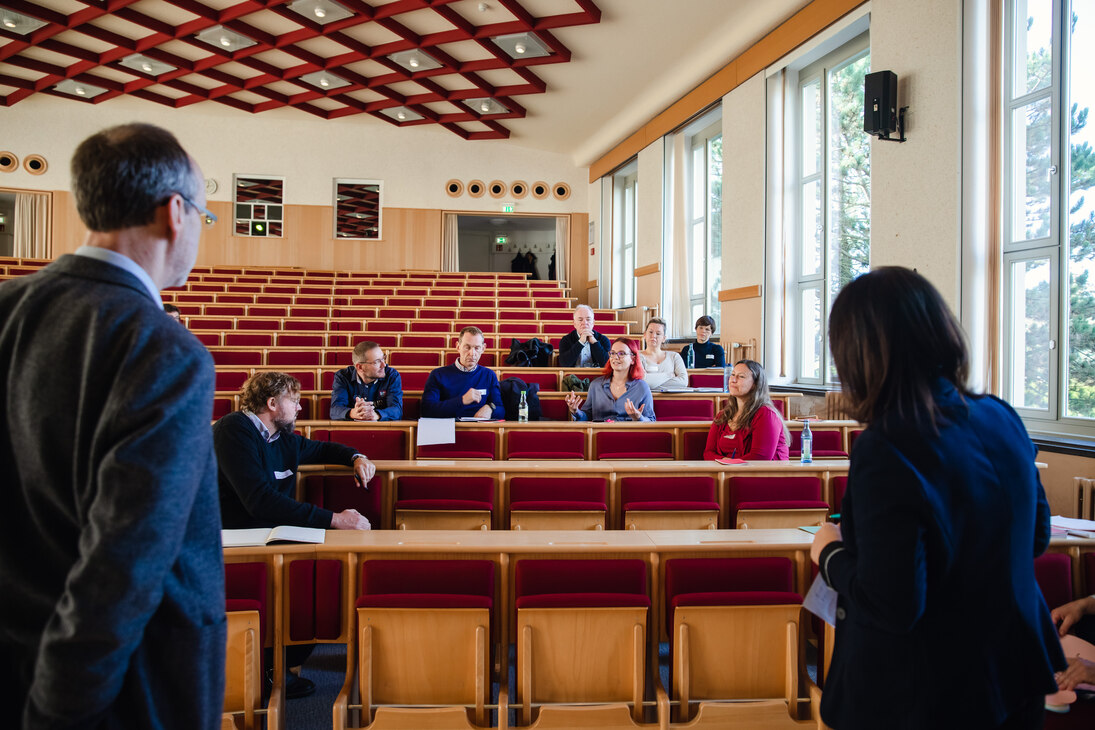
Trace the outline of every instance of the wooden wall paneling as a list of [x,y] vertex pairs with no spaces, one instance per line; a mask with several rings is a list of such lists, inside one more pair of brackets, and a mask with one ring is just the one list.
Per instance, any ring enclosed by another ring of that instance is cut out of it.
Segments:
[[573,213],[570,217],[568,260],[567,265],[570,272],[556,272],[567,276],[567,284],[574,296],[578,297],[581,303],[592,304],[591,300],[582,297],[582,293],[587,291],[589,287],[589,268],[588,241],[589,215],[585,213]]

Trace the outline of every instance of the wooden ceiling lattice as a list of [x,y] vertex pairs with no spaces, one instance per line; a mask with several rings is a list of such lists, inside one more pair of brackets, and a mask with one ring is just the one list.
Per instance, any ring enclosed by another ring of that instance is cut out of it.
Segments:
[[[10,106],[38,92],[96,105],[125,94],[177,109],[209,100],[252,113],[290,106],[327,120],[365,113],[397,126],[438,124],[465,139],[502,139],[511,134],[501,120],[523,118],[526,112],[517,97],[548,91],[535,66],[570,62],[572,54],[551,31],[600,22],[600,11],[592,0],[397,0],[383,4],[378,0],[336,0],[351,16],[325,24],[283,0],[0,0],[0,106]],[[511,56],[495,39],[529,33],[549,52],[542,57]],[[198,33],[219,27],[255,41],[253,45],[233,51],[199,40]],[[11,30],[5,9],[43,21],[45,25],[24,35]],[[390,57],[403,52],[422,54],[423,68],[408,70]],[[144,70],[121,63],[136,53],[148,60]],[[302,77],[329,74],[329,89]],[[535,15],[535,8],[547,5],[569,11]],[[151,61],[175,67],[158,72]]]

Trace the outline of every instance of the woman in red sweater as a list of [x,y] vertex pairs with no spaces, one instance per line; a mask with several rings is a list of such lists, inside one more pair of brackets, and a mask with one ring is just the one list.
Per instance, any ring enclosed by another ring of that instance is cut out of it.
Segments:
[[726,405],[715,417],[709,432],[704,453],[704,460],[715,460],[719,458],[737,458],[747,460],[788,460],[789,434],[781,416],[772,404],[765,374],[760,364],[751,360],[740,360],[734,366],[729,378],[728,391],[731,396]]

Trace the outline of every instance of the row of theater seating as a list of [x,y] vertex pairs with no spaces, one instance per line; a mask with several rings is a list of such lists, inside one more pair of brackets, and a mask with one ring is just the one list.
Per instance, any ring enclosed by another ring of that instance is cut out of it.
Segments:
[[[611,460],[636,459],[648,462],[663,460],[702,461],[710,423],[702,421],[667,421],[641,423],[544,422],[457,423],[453,444],[417,445],[418,421],[407,421],[360,424],[342,421],[298,421],[296,429],[313,439],[347,444],[373,459],[564,460]],[[848,458],[862,427],[855,421],[817,421],[812,426],[814,459],[821,461]],[[801,449],[801,422],[786,422],[792,439],[789,448],[791,458],[797,459]]]
[[606,472],[585,467],[546,476],[543,469],[525,464],[501,476],[496,473],[432,474],[419,469],[402,472],[398,462],[381,462],[366,491],[357,486],[352,475],[328,470],[306,472],[299,483],[298,499],[335,511],[352,508],[365,515],[376,528],[408,530],[602,530],[606,529],[675,530],[732,528],[769,529],[821,524],[841,501],[847,484],[847,462],[838,462],[812,472],[799,468],[782,473],[755,474],[756,469],[685,475],[662,472],[656,475]]
[[[446,335],[446,346],[454,347],[456,338],[466,323],[479,328],[485,335],[501,335],[499,344],[508,347],[510,339],[552,338],[554,347],[558,345],[558,340],[573,331],[573,324],[560,322],[526,321],[503,322],[495,320],[496,313],[488,312],[486,317],[471,317],[455,321],[451,317],[432,319],[378,319],[367,316],[372,310],[365,310],[361,315],[351,314],[333,318],[290,316],[269,318],[263,317],[255,318],[224,316],[188,315],[182,318],[188,328],[197,332],[213,330],[219,332],[256,331],[274,335],[285,331],[330,333],[345,332],[365,333],[356,340],[370,339],[369,334],[401,333]],[[608,338],[629,335],[629,324],[625,322],[598,324],[598,331]]]
[[[475,299],[450,305],[410,305],[375,303],[363,298],[353,304],[333,304],[322,297],[279,295],[234,294],[219,296],[215,303],[208,295],[182,295],[164,300],[175,303],[184,315],[252,317],[279,317],[294,316],[310,318],[346,317],[392,319],[404,318],[478,320],[489,321],[537,321],[563,323],[572,323],[573,314],[569,309],[556,307],[539,310],[530,308],[534,300],[523,300],[522,309],[516,306],[502,307]],[[600,317],[599,324],[616,322],[615,312],[609,312]]]
[[[776,727],[822,726],[816,715],[821,692],[805,672],[805,642],[818,627],[801,610],[801,598],[811,574],[801,571],[808,542],[789,539],[758,556],[742,542],[685,554],[663,543],[646,555],[619,558],[619,544],[561,557],[535,556],[536,545],[520,550],[502,546],[485,560],[481,546],[450,546],[446,560],[423,553],[391,559],[392,550],[364,547],[284,554],[233,549],[226,552],[226,584],[230,619],[245,617],[251,633],[251,653],[230,650],[227,669],[230,689],[247,683],[239,677],[260,676],[258,643],[279,649],[295,643],[331,642],[347,644],[346,680],[334,706],[334,727],[506,727],[513,709],[519,726],[570,727]],[[1095,543],[1080,548],[1058,542],[1034,563],[1035,574],[1050,608],[1095,591]],[[1047,720],[1046,728],[1089,727],[1093,708],[1077,705],[1072,716]],[[226,710],[242,720],[263,714],[253,690],[250,706],[242,707],[238,696],[226,696]],[[669,688],[663,687],[658,670],[660,642],[668,642]],[[832,636],[825,633],[817,677],[823,683]],[[280,727],[280,696],[274,696],[267,718],[271,727]],[[516,661],[510,674],[510,646]]]

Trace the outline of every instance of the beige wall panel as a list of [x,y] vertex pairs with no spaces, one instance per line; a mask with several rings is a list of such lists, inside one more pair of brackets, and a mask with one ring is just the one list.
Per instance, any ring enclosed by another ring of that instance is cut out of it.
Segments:
[[[590,216],[584,213],[576,213],[571,215],[570,224],[570,237],[568,251],[569,285],[571,289],[571,296],[577,297],[580,303],[584,303],[592,306],[592,302],[588,300],[589,264],[590,258],[588,254],[588,235]],[[564,276],[567,272],[556,272]]]
[[720,339],[725,348],[729,349],[729,342],[746,342],[753,339],[760,343],[762,316],[762,300],[759,296],[751,298],[722,302]]
[[1073,477],[1095,478],[1095,459],[1085,457],[1041,451],[1036,459],[1047,464],[1048,468],[1040,473],[1050,507],[1051,514],[1069,516],[1074,516],[1074,492]]
[[82,244],[87,235],[87,230],[80,219],[76,209],[74,197],[68,191],[54,191],[52,199],[53,235],[53,257],[73,252]]
[[[645,276],[641,276],[636,279],[636,303],[637,307],[641,307],[646,306],[651,307],[660,305],[661,297],[661,291],[662,273],[654,273]],[[635,310],[637,316],[640,310]]]
[[[764,281],[766,113],[765,102],[766,85],[762,74],[757,74],[723,98],[722,107],[723,154],[723,235],[721,289],[730,289]],[[759,332],[762,322],[758,319],[754,328]],[[762,316],[758,307],[757,316]]]

